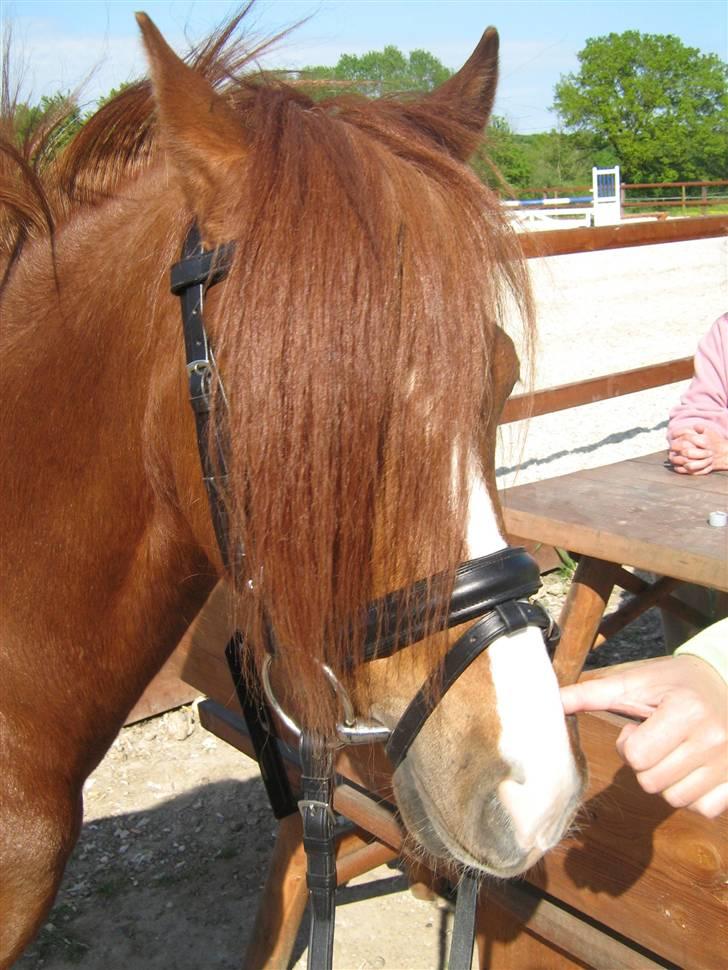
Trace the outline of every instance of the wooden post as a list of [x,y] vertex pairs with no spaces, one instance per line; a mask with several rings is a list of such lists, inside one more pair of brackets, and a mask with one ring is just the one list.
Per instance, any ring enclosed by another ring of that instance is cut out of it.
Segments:
[[252,934],[246,950],[242,970],[287,970],[302,918],[306,907],[308,895],[306,881],[306,859],[302,839],[302,824],[300,814],[296,813],[281,820],[264,887],[261,894]]
[[554,668],[560,685],[573,684],[578,678],[587,655],[596,637],[600,621],[617,578],[619,567],[599,560],[583,557],[579,562],[560,616],[562,637],[554,658]]
[[358,833],[353,833],[342,837],[337,846],[337,885],[341,886],[360,875],[399,858],[399,851],[373,838],[365,839]]

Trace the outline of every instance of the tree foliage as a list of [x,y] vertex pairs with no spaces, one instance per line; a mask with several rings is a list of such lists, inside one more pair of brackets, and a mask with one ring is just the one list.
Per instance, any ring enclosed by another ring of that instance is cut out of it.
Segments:
[[624,180],[634,182],[689,180],[724,176],[728,151],[728,67],[717,57],[686,46],[675,36],[644,34],[634,31],[590,39],[578,56],[580,64],[578,72],[563,76],[556,87],[554,106],[567,130],[591,135],[597,149],[610,149],[621,165]]
[[599,144],[590,133],[567,133],[560,129],[547,132],[516,136],[523,149],[528,167],[528,179],[517,184],[534,188],[560,187],[570,190],[566,194],[572,194],[571,189],[579,188],[580,193],[587,187],[591,186],[593,166],[611,167],[619,162],[611,148]]
[[528,183],[530,168],[526,150],[519,136],[515,134],[505,118],[495,115],[490,120],[484,145],[472,161],[472,166],[481,179],[496,190],[509,190]]
[[124,91],[134,85],[134,82],[121,82],[118,87],[112,88],[107,94],[100,97],[91,111],[88,112],[84,119],[97,111]]
[[[450,77],[452,72],[428,51],[418,49],[405,56],[395,45],[388,45],[381,51],[371,51],[363,55],[343,54],[334,67],[317,66],[303,69],[299,76],[304,82],[311,81],[314,95],[339,93],[343,90],[355,91],[373,97],[379,97],[387,93],[410,91],[429,91]],[[329,85],[321,82],[334,82]]]
[[[52,156],[62,149],[74,136],[83,124],[81,113],[70,94],[58,92],[50,96],[44,95],[37,104],[29,104],[21,101],[13,106],[13,124],[16,140],[19,146],[36,143],[45,154]],[[30,154],[35,154],[31,149]]]

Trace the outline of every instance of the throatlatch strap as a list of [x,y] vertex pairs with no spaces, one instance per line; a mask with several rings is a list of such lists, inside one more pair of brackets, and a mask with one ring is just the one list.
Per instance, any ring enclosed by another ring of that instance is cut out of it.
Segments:
[[335,821],[331,805],[333,793],[333,748],[322,738],[303,731],[300,741],[301,777],[303,796],[299,803],[303,825],[303,842],[307,858],[307,880],[311,910],[311,919],[308,956],[308,970],[326,970],[332,966],[333,953],[336,876],[335,837]]

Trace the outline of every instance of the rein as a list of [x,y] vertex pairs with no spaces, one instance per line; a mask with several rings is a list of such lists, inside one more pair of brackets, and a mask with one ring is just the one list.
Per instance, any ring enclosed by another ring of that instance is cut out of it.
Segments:
[[[308,955],[308,970],[327,970],[332,964],[336,878],[335,838],[336,822],[332,808],[335,750],[343,745],[382,742],[395,772],[438,702],[472,662],[498,638],[533,626],[541,630],[550,653],[558,643],[559,631],[542,606],[525,601],[541,587],[538,564],[521,547],[510,547],[459,566],[448,597],[446,576],[434,576],[371,603],[358,621],[365,630],[364,662],[387,657],[432,633],[477,620],[456,642],[420,688],[393,729],[357,716],[347,692],[334,671],[322,663],[322,671],[339,701],[343,713],[334,736],[324,738],[302,730],[277,702],[269,677],[276,654],[269,652],[260,674],[267,705],[260,705],[244,687],[240,656],[243,635],[236,633],[225,651],[274,814],[279,818],[301,811],[312,919]],[[225,570],[238,573],[244,557],[243,548],[231,550],[226,502],[227,480],[227,431],[219,417],[210,426],[213,393],[226,405],[224,390],[203,321],[204,291],[226,277],[235,245],[229,242],[213,250],[204,250],[196,222],[186,236],[181,259],[171,269],[171,291],[180,297],[190,401],[195,416],[197,442],[213,525]],[[452,970],[469,970],[473,952],[478,886],[477,877],[466,872],[459,885],[449,965]],[[303,795],[297,801],[292,793],[275,737],[270,710],[298,737]],[[407,622],[402,622],[402,606],[407,605]],[[443,617],[434,627],[433,617]],[[224,407],[216,410],[224,418]]]

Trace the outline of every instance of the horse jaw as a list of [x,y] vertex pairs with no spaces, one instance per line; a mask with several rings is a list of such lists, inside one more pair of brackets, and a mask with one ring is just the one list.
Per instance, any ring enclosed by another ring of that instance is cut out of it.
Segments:
[[[465,865],[500,876],[513,876],[527,869],[560,840],[572,820],[585,786],[583,761],[572,746],[559,697],[558,685],[539,630],[532,628],[499,638],[445,696],[395,775],[395,789],[403,818],[424,848],[437,858],[453,857]],[[506,547],[488,491],[474,460],[469,465],[470,486],[467,525],[468,558],[476,558]],[[462,711],[467,711],[467,732],[462,731]]]

